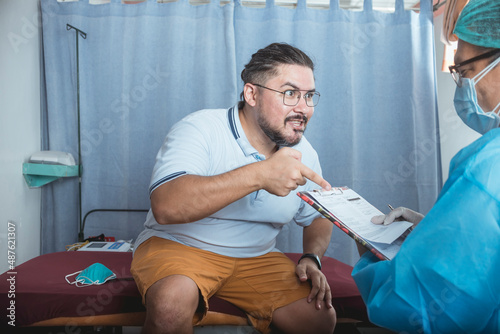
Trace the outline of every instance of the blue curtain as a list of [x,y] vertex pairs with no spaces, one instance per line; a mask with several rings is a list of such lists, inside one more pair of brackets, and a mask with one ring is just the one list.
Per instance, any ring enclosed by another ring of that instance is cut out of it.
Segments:
[[[388,202],[394,206],[404,205],[425,214],[435,201],[441,185],[432,12],[431,0],[422,1],[420,13],[404,10],[402,0],[397,0],[395,13],[384,13],[372,10],[372,0],[365,0],[363,12],[340,9],[337,0],[332,0],[329,9],[310,9],[304,0],[299,0],[296,9],[284,8],[269,0],[264,8],[247,8],[237,1],[222,6],[217,2],[194,6],[186,0],[161,4],[153,0],[127,6],[115,0],[108,4],[91,5],[86,1],[59,3],[55,0],[42,1],[44,71],[47,102],[43,118],[43,149],[69,152],[78,157],[77,81],[79,82],[82,179],[82,216],[94,209],[149,209],[148,186],[156,154],[171,126],[187,114],[203,108],[228,108],[237,102],[242,86],[239,74],[255,51],[273,42],[287,42],[300,48],[310,55],[316,64],[316,87],[322,95],[305,135],[318,152],[325,177],[333,186],[350,186],[384,212]],[[63,250],[65,245],[77,241],[79,219],[78,178],[69,178],[44,186],[42,194],[42,245],[44,253]],[[132,239],[143,229],[144,213],[96,212],[86,218],[85,237],[102,233],[121,239]],[[327,254],[352,265],[358,258],[353,241],[335,228]],[[279,236],[279,246],[283,251],[302,252],[301,229],[289,223]],[[67,28],[67,24],[84,31],[86,38]],[[77,65],[76,37],[79,45]]]

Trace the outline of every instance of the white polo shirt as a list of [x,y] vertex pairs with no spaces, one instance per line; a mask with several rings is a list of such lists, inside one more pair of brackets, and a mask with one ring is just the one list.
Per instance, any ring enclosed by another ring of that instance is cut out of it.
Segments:
[[[228,256],[242,258],[259,256],[272,251],[280,251],[275,248],[277,235],[284,225],[292,221],[301,226],[309,226],[313,220],[321,215],[297,196],[296,191],[316,189],[320,187],[309,180],[305,184],[285,197],[275,196],[264,190],[254,192],[232,203],[208,217],[192,223],[164,225],[158,224],[150,210],[146,218],[145,227],[136,240],[135,249],[143,242],[153,236],[173,240],[186,245]],[[168,134],[157,156],[150,185],[150,194],[162,184],[180,176],[188,174],[207,176],[217,175],[265,159],[250,144],[241,125],[237,106],[229,109],[220,109],[202,110],[189,115],[174,125]],[[294,148],[302,153],[302,162],[321,176],[321,169],[317,154],[304,136]]]

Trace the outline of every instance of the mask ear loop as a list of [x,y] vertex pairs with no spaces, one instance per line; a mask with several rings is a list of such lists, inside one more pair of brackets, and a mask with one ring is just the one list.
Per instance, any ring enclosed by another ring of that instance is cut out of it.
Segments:
[[[77,287],[84,287],[94,285],[101,285],[107,282],[108,281],[116,278],[116,274],[113,273],[113,274],[109,276],[102,282],[96,283],[99,281],[92,281],[89,277],[85,276],[81,276],[81,278],[84,278],[91,282],[92,283],[86,283],[79,280],[76,280],[69,284],[73,284]],[[76,272],[76,273],[68,275],[65,277],[77,274],[80,272]],[[66,279],[68,282],[68,283],[70,282]]]
[[492,112],[498,115],[498,113],[496,112],[500,111],[500,101],[497,106],[494,108],[493,108]]
[[[500,101],[495,108],[493,108],[492,112],[498,114],[498,111],[500,111]],[[500,62],[500,57],[499,57],[491,64],[495,64],[494,66],[498,65]]]
[[70,274],[69,274],[65,276],[65,281],[66,279],[67,283],[71,284],[75,284],[79,282],[75,280],[76,281],[70,282],[68,279],[68,277],[70,277],[78,274],[82,272],[83,271],[77,271],[77,272]]
[[[500,57],[499,57],[489,65],[479,73],[473,78],[474,84],[476,84],[492,69],[497,65],[500,63]],[[498,110],[500,110],[500,101],[499,103],[492,111],[493,113],[497,113]]]
[[500,63],[500,57],[499,57],[489,65],[479,73],[473,78],[474,84],[476,84],[493,68]]

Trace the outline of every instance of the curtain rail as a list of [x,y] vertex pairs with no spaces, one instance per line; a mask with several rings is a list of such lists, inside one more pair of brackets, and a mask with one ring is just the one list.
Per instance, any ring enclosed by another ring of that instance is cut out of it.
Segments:
[[[251,0],[243,0],[242,3],[244,6],[251,7],[265,7],[265,1]],[[297,8],[297,1],[291,0],[287,1],[283,0],[281,1],[275,1],[276,5],[289,8]],[[307,3],[307,7],[311,8],[320,9],[328,9],[330,8],[329,4],[317,3]],[[363,10],[363,6],[349,5],[340,4],[339,7],[346,10],[361,11]],[[394,7],[378,7],[374,5],[373,10],[385,12],[390,12],[394,11]],[[410,7],[406,7],[405,10],[410,10],[419,11],[419,8]],[[196,1],[205,4],[211,1],[205,0],[198,0]],[[220,4],[227,4],[232,1],[226,0],[222,0]]]
[[[247,7],[263,8],[266,4],[266,0],[241,0],[242,4]],[[289,8],[297,8],[297,0],[278,0],[274,2],[276,5]],[[311,2],[307,1],[307,7],[311,8],[320,9],[330,9],[329,3]],[[363,5],[353,5],[347,4],[340,2],[339,4],[340,8],[347,10],[359,11],[363,11]],[[394,7],[383,7],[374,5],[373,10],[385,12],[390,12],[394,11]],[[198,4],[206,4],[212,2],[209,0],[190,0],[190,2]],[[410,6],[406,6],[404,10],[412,10],[417,12],[421,9],[414,7]],[[220,2],[222,5],[229,4],[232,0],[221,0]],[[158,2],[163,2],[165,3],[178,1],[176,0],[158,0]],[[444,4],[447,0],[439,0],[438,3]],[[434,11],[438,9],[435,7]]]
[[[265,0],[243,0],[242,4],[247,7],[251,7],[260,8],[265,7]],[[290,8],[297,8],[297,1],[291,0],[275,1],[275,4],[279,6]],[[340,8],[348,10],[359,11],[363,11],[363,6],[360,6],[345,4],[340,1]],[[323,9],[329,9],[329,4],[323,3],[307,3],[308,8]],[[447,0],[438,0],[438,2],[433,5],[433,11],[437,11],[441,7],[446,4]],[[392,7],[380,7],[374,6],[373,10],[384,12],[391,12],[395,9]],[[195,5],[200,5],[210,3],[210,0],[190,0],[191,3]],[[107,3],[111,0],[89,0],[90,3],[97,4]],[[416,12],[420,11],[419,7],[414,7],[414,5],[405,6],[405,10],[412,10]],[[147,0],[122,0],[122,2],[131,4],[145,1]],[[156,0],[160,3],[175,2],[179,0]],[[231,0],[222,0],[219,2],[223,5],[229,4]],[[80,0],[56,0],[59,2],[69,2],[78,1]]]

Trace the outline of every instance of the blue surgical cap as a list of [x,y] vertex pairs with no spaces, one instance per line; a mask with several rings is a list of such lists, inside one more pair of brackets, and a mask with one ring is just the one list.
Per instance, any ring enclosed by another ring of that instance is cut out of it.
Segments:
[[468,4],[464,7],[457,21],[454,32],[458,37],[460,39],[471,44],[488,48],[500,48],[500,0],[470,0]]

